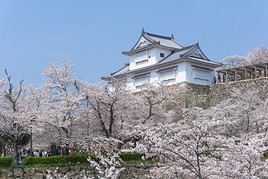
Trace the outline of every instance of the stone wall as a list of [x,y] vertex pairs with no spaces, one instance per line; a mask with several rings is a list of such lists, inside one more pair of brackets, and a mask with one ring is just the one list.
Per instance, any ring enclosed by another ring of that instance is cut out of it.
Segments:
[[[88,166],[81,166],[77,166],[55,167],[32,167],[20,168],[4,169],[0,169],[0,178],[3,179],[46,179],[51,174],[57,173],[58,178],[63,178],[63,176],[67,176],[67,178],[78,179],[82,178],[82,176],[91,177],[95,176],[94,175],[94,171]],[[125,178],[134,179],[146,179],[146,175],[151,167],[147,167],[137,166],[133,167],[127,166],[129,167],[125,167],[125,169],[120,176],[120,179],[127,179]]]
[[79,178],[80,174],[84,173],[84,172],[90,176],[93,176],[93,171],[90,169],[86,167],[83,167],[73,166],[71,167],[34,167],[18,168],[4,169],[0,169],[0,178],[6,179],[10,179],[14,178],[19,179],[43,179],[51,173],[51,174],[56,172],[57,173],[68,176],[68,178]]
[[210,86],[205,86],[192,84],[188,84],[187,87],[187,92],[184,97],[185,103],[186,104],[185,107],[197,106],[200,107],[207,108],[208,106],[208,98],[210,91]]
[[210,86],[206,86],[193,84],[185,83],[179,83],[178,86],[180,94],[178,98],[178,102],[176,108],[186,108],[194,106],[202,107],[204,108],[208,107],[209,102],[208,101]]
[[212,86],[211,87],[191,84],[180,84],[179,87],[185,91],[180,97],[179,99],[181,102],[180,107],[190,107],[195,106],[205,108],[212,106],[214,106],[222,101],[226,99],[231,98],[231,95],[232,89],[237,88],[243,91],[244,90],[252,90],[257,91],[260,97],[263,98],[268,98],[268,78],[266,77],[261,77],[263,78],[251,79],[243,80],[224,83],[219,83]]
[[264,77],[262,78],[254,79],[250,79],[246,80],[236,81],[225,83],[220,83],[216,84],[210,88],[209,97],[209,106],[213,106],[226,99],[231,98],[231,95],[232,89],[237,88],[241,90],[241,91],[246,90],[252,90],[256,91],[261,98],[267,98],[268,96],[268,78]]

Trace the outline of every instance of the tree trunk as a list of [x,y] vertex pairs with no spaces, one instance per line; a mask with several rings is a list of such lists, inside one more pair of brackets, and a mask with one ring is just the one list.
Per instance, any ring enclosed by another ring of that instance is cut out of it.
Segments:
[[4,155],[3,154],[3,146],[1,146],[0,149],[0,156]]
[[90,132],[90,122],[87,116],[87,126],[86,131],[88,138],[90,134],[89,130]]
[[250,124],[250,120],[249,113],[250,112],[246,111],[247,124],[246,125],[246,132],[250,131],[249,130]]
[[5,143],[3,147],[3,153],[5,157],[7,155],[7,151]]
[[13,153],[16,164],[18,164],[19,160],[19,155],[18,146],[15,142],[14,147],[14,155]]

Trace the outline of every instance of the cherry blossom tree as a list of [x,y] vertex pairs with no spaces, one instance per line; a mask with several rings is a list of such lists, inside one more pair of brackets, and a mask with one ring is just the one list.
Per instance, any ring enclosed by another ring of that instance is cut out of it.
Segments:
[[[234,98],[232,100],[224,101],[218,105],[205,110],[198,108],[184,109],[184,118],[175,123],[159,123],[154,126],[143,126],[139,128],[142,131],[143,141],[137,148],[138,151],[146,153],[148,157],[158,158],[162,162],[162,166],[152,169],[151,178],[246,178],[262,178],[267,175],[267,163],[262,158],[263,153],[268,149],[267,140],[267,119],[264,114],[267,110],[266,100],[258,100],[257,94],[249,90],[243,92],[234,90]],[[262,125],[255,127],[255,121]],[[143,143],[144,147],[140,147]]]
[[119,156],[118,143],[122,143],[122,141],[113,138],[99,137],[95,137],[97,138],[92,138],[90,142],[86,144],[90,144],[91,148],[88,148],[92,154],[93,151],[94,156],[89,156],[88,161],[89,161],[92,168],[94,169],[96,177],[99,179],[117,179],[119,178],[121,174],[125,169],[126,168],[122,167],[123,162],[121,158]]
[[268,61],[268,48],[262,47],[258,47],[260,48],[255,48],[250,51],[248,55],[249,63],[267,63]]
[[23,111],[24,115],[24,119],[27,119],[27,125],[31,134],[30,149],[32,155],[33,149],[33,145],[45,145],[48,143],[44,143],[45,136],[41,134],[45,133],[46,123],[45,121],[47,116],[47,113],[44,101],[45,101],[46,96],[45,96],[43,88],[37,88],[30,86],[26,88],[27,92],[25,97],[24,102],[25,105],[23,105],[21,111]]
[[87,105],[86,106],[86,112],[90,112],[91,116],[92,118],[93,116],[93,124],[95,121],[95,126],[99,126],[99,130],[108,138],[113,136],[114,133],[116,133],[116,124],[119,123],[119,126],[121,121],[116,118],[116,108],[119,106],[123,105],[122,102],[121,93],[123,93],[123,89],[119,87],[111,91],[104,87],[103,86],[93,85],[88,84],[84,83],[82,87],[82,89],[84,96],[85,101]]
[[79,119],[80,100],[83,100],[80,92],[79,81],[72,73],[72,65],[69,63],[65,63],[60,65],[51,65],[46,69],[45,69],[43,73],[46,78],[43,88],[44,92],[46,96],[43,107],[47,115],[45,121],[47,125],[51,126],[53,128],[57,131],[56,133],[57,143],[62,144],[66,144],[68,145],[72,143],[74,126],[75,121]]
[[[145,145],[150,147],[145,152],[151,157],[155,157],[159,159],[164,163],[168,164],[160,168],[161,169],[152,176],[156,177],[156,175],[160,177],[175,178],[205,178],[211,175],[216,175],[212,172],[207,173],[206,168],[213,164],[215,160],[219,160],[221,156],[220,157],[219,151],[222,150],[219,140],[212,132],[210,129],[210,126],[204,123],[199,124],[188,119],[187,121],[169,124],[159,124],[146,130],[144,135]],[[162,173],[165,169],[169,172],[166,172]],[[159,175],[161,173],[164,175]],[[214,144],[218,143],[218,145]]]
[[252,65],[260,63],[267,63],[268,61],[268,48],[262,47],[258,47],[260,48],[255,48],[251,50],[248,54],[248,55],[243,56],[237,55],[230,56],[226,57],[222,60],[223,65],[224,63],[224,68],[231,68],[241,66],[245,66]]
[[91,121],[90,133],[94,136],[98,135],[107,137],[108,138],[115,138],[124,142],[119,144],[119,149],[125,143],[126,143],[133,139],[133,137],[126,137],[129,131],[136,125],[140,122],[138,110],[138,102],[137,98],[127,91],[120,81],[115,81],[112,90],[109,86],[103,85],[93,85],[85,83],[81,86],[81,90],[84,96],[85,104],[82,108],[87,119]]
[[1,113],[0,115],[2,124],[0,128],[0,136],[2,143],[8,146],[13,149],[13,155],[17,162],[19,158],[18,154],[20,147],[27,145],[29,141],[30,137],[29,129],[27,124],[27,119],[25,119],[24,111],[22,109],[24,105],[25,93],[25,89],[23,85],[23,80],[20,81],[18,87],[14,86],[11,80],[11,76],[8,73],[6,69],[5,72],[6,78],[1,81],[1,90],[0,94],[1,108]]
[[[109,84],[91,84],[81,80],[73,74],[70,62],[58,65],[51,65],[44,71],[45,81],[43,85],[37,88],[24,86],[22,80],[16,88],[11,81],[11,77],[6,71],[6,78],[0,81],[0,120],[1,124],[0,129],[0,153],[4,153],[8,145],[15,157],[20,147],[27,145],[30,137],[35,136],[35,140],[30,140],[34,147],[41,143],[45,145],[55,142],[61,145],[65,144],[70,147],[76,143],[80,149],[89,153],[94,153],[95,157],[88,158],[96,173],[96,178],[118,178],[123,170],[122,163],[118,155],[121,149],[134,150],[145,153],[148,158],[159,160],[159,165],[152,168],[149,177],[154,178],[198,178],[202,179],[211,178],[265,178],[268,174],[268,164],[262,157],[264,152],[268,150],[268,122],[267,118],[268,104],[268,96],[262,92],[262,87],[255,91],[250,88],[244,90],[230,89],[232,97],[206,109],[195,107],[182,108],[180,93],[175,87],[155,87],[149,86],[139,93],[132,93],[126,90],[123,81],[115,79]],[[257,59],[266,58],[266,49],[258,49],[246,58]],[[48,175],[58,178],[65,177],[52,172]],[[238,62],[230,60],[232,65]],[[179,109],[182,115],[177,114]]]
[[237,66],[241,64],[242,63],[244,63],[244,61],[247,61],[247,58],[243,56],[236,55],[225,57],[222,61],[224,69],[225,68],[232,68]]

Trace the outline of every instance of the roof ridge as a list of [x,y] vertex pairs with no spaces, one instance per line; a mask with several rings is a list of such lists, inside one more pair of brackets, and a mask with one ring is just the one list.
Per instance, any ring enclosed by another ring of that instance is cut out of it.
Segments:
[[169,57],[175,53],[171,53],[164,58],[157,63],[160,63],[165,60]]
[[185,46],[180,49],[175,50],[174,54],[175,53],[183,50],[194,48],[193,47],[199,46],[199,43],[194,43],[194,44],[186,46]]
[[171,36],[160,35],[144,31],[144,29],[142,29],[142,35],[147,34],[151,40],[155,41],[156,40],[151,39],[150,36],[155,37],[161,38],[164,39],[173,41],[174,43],[182,47],[184,46],[180,44],[176,42],[176,41],[173,34],[171,34]]
[[187,52],[182,56],[186,57],[191,56],[193,52],[196,52],[194,51],[199,50],[202,54],[204,59],[208,61],[211,61],[204,53],[201,49],[198,42],[192,45],[194,46]]
[[193,51],[197,50],[195,49],[199,47],[199,43],[198,42],[188,47],[191,49],[184,54],[183,53],[183,57],[188,57],[186,56],[191,55],[192,51]]
[[160,35],[151,33],[149,32],[145,32],[144,30],[144,34],[146,34],[150,36],[161,38],[169,40],[173,40],[173,38],[169,36]]
[[190,45],[182,48],[180,49],[175,50],[173,53],[171,53],[157,63],[160,63],[165,60],[172,55],[176,53],[184,50],[189,49],[187,52],[184,53],[186,54],[194,48],[194,47],[199,46],[199,43],[195,43],[195,44]]

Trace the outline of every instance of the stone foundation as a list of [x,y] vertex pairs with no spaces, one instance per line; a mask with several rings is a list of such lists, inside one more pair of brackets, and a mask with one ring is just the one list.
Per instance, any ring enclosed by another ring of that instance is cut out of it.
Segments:
[[260,97],[263,98],[268,98],[268,78],[266,77],[261,77],[263,78],[251,79],[243,80],[224,83],[219,83],[212,86],[211,87],[207,86],[183,83],[178,85],[178,87],[182,89],[184,91],[178,100],[180,100],[180,107],[190,107],[195,106],[205,108],[212,106],[214,106],[222,101],[226,99],[231,98],[231,95],[232,89],[237,88],[243,91],[244,90],[252,90],[257,91]]
[[[67,176],[67,178],[75,179],[79,179],[83,176],[90,177],[94,177],[94,171],[88,166],[69,166],[67,167],[27,167],[23,169],[22,168],[6,169],[0,169],[0,178],[3,179],[45,179],[49,176],[48,175],[53,173],[57,173],[59,178],[58,179],[64,177],[62,176]],[[125,169],[122,173],[120,177],[120,179],[127,179],[125,178],[134,179],[146,179],[146,175],[151,167],[140,167],[136,166],[138,167],[125,167]]]
[[209,106],[213,106],[226,99],[231,98],[231,90],[235,88],[237,88],[243,91],[244,90],[252,90],[258,92],[258,95],[262,98],[267,98],[268,96],[268,78],[266,77],[262,77],[262,78],[237,81],[224,83],[220,83],[216,84],[210,88],[209,99]]

